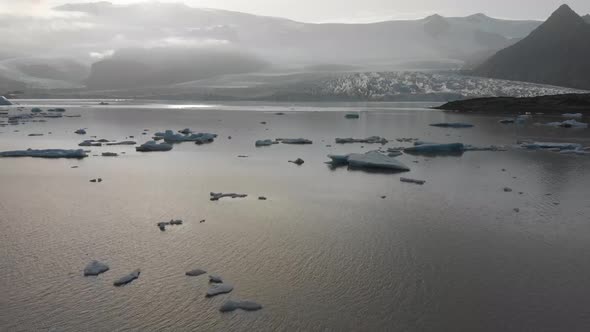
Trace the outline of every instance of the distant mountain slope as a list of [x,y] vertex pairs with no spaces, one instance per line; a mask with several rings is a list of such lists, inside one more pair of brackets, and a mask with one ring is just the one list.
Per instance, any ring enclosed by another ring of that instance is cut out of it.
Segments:
[[590,23],[590,14],[585,14],[587,15],[583,16],[583,19],[588,23]]
[[554,12],[549,19],[536,29],[527,37],[515,44],[500,51],[484,63],[475,69],[474,73],[481,76],[563,86],[584,89],[590,89],[590,26],[577,14],[566,5],[562,5],[559,9]]

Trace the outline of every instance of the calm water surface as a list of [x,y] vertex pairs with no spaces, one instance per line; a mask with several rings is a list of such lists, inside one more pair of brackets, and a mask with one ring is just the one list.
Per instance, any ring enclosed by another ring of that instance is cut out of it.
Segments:
[[[30,148],[76,148],[79,141],[93,137],[121,140],[132,134],[139,143],[149,139],[140,132],[188,128],[220,135],[211,145],[177,144],[171,152],[139,154],[130,146],[92,148],[91,156],[83,160],[0,158],[0,330],[8,331],[464,331],[590,331],[590,158],[535,151],[471,152],[459,157],[398,157],[413,170],[402,175],[428,181],[422,186],[399,182],[399,175],[328,168],[326,154],[369,151],[378,147],[365,144],[335,145],[334,138],[379,135],[391,139],[411,136],[430,141],[513,145],[519,138],[590,143],[590,130],[560,129],[533,126],[532,122],[553,120],[536,117],[524,126],[499,125],[496,117],[448,114],[423,108],[426,104],[272,104],[184,105],[156,102],[146,105],[123,101],[97,108],[96,101],[52,101],[68,108],[67,114],[82,114],[81,118],[50,119],[46,122],[0,127],[0,151]],[[206,299],[207,277],[187,278],[183,272],[196,267],[219,274],[236,287],[232,293]],[[254,148],[254,140],[279,137],[304,137],[314,140],[314,145]],[[251,299],[265,307],[256,312],[219,313],[218,308],[227,299]],[[112,269],[98,277],[82,277],[82,269],[92,258],[108,263]],[[430,122],[463,121],[475,124],[475,128],[458,130],[429,127]],[[141,278],[124,287],[114,288],[112,281],[140,267]],[[210,191],[246,193],[248,198],[209,201]],[[159,231],[155,223],[173,218],[183,219],[186,224]],[[346,120],[343,112],[362,110],[360,120]],[[127,152],[116,158],[94,156],[106,151]],[[286,161],[300,157],[306,162],[299,167]],[[48,105],[47,101],[21,101],[27,105]],[[88,136],[73,134],[77,128],[88,128]],[[43,137],[27,137],[31,133],[44,133]],[[403,145],[395,140],[384,147]],[[99,176],[103,183],[88,183]]]

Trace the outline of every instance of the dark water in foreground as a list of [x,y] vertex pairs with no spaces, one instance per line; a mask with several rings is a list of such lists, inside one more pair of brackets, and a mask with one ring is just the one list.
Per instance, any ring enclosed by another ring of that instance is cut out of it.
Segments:
[[[398,157],[413,170],[402,175],[428,181],[422,186],[399,182],[400,175],[331,169],[324,164],[326,154],[367,151],[378,147],[365,144],[334,145],[334,138],[379,135],[389,138],[415,137],[430,141],[482,144],[513,144],[518,139],[560,140],[590,144],[590,130],[557,129],[532,126],[537,117],[522,127],[499,125],[496,117],[466,116],[392,104],[374,105],[357,120],[344,119],[345,106],[317,105],[306,106],[304,113],[279,104],[255,113],[256,106],[196,108],[130,107],[68,107],[67,114],[82,114],[81,118],[57,119],[42,123],[0,127],[0,151],[27,148],[72,148],[91,135],[114,140],[133,134],[139,142],[148,139],[140,131],[190,128],[219,134],[219,138],[210,145],[179,144],[170,152],[141,154],[126,146],[92,148],[92,154],[108,151],[127,153],[115,158],[92,156],[83,160],[0,159],[0,330],[5,331],[343,331],[590,331],[590,172],[590,158],[532,151],[471,152],[459,157]],[[196,267],[219,274],[236,287],[231,294],[206,299],[207,276],[188,278],[183,273]],[[218,308],[228,298],[256,300],[265,307],[258,312],[219,313]],[[254,148],[256,138],[303,137],[314,140],[314,145]],[[109,263],[111,270],[96,278],[82,277],[82,268],[93,258]],[[448,129],[429,127],[429,122],[464,121],[477,125],[471,129]],[[210,191],[247,193],[248,198],[209,202]],[[112,281],[140,267],[141,277],[125,287],[114,288]],[[160,233],[155,223],[173,218],[183,219],[185,224]],[[89,135],[79,136],[72,131],[87,126]],[[299,167],[286,161],[300,157],[306,162]],[[97,185],[88,181],[99,176],[105,181]],[[27,137],[28,133],[45,133],[44,137]],[[272,114],[277,110],[288,111],[284,116]],[[394,140],[385,147],[402,145]],[[269,198],[265,201],[256,200],[260,194]],[[506,185],[515,191],[504,192]]]

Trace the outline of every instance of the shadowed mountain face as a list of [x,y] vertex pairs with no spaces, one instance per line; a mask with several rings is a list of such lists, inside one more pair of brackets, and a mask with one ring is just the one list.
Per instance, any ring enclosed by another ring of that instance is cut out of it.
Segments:
[[[265,68],[261,63],[272,63],[273,67],[303,70],[319,66],[379,68],[385,70],[407,69],[402,65],[408,62],[441,66],[434,63],[456,64],[477,54],[487,54],[512,44],[515,40],[524,37],[541,23],[534,21],[511,21],[494,19],[481,14],[464,17],[444,17],[437,15],[418,20],[392,21],[369,24],[311,24],[282,19],[221,10],[195,8],[182,4],[152,2],[118,5],[107,2],[68,4],[55,8],[54,15],[46,17],[31,17],[0,15],[0,33],[3,37],[3,48],[19,56],[0,56],[0,75],[8,80],[20,81],[31,87],[81,87],[80,73],[92,70],[87,82],[93,88],[107,88],[102,82],[141,82],[163,83],[194,80],[215,75]],[[197,61],[205,64],[198,54],[221,54],[214,64],[198,65],[199,69],[191,68],[184,59],[175,59],[179,64],[172,67],[172,61],[155,63],[145,58],[147,53],[160,53],[162,49],[183,49],[197,57]],[[152,74],[138,73],[123,78],[116,76],[126,68],[117,69],[121,61],[133,68],[142,68]],[[71,59],[84,68],[70,68],[75,73],[63,73],[63,65],[54,63],[52,59]],[[136,59],[121,59],[123,49],[143,49]],[[189,67],[179,69],[183,63]],[[152,77],[146,81],[145,75]]]
[[590,24],[590,14],[585,14],[587,15],[583,16],[583,18],[586,22]]
[[237,52],[233,50],[222,50],[154,48],[147,52],[143,49],[127,49],[121,50],[114,54],[112,58],[100,61],[92,65],[91,73],[87,81],[87,86],[91,89],[123,89],[174,84],[214,77],[218,75],[247,73],[258,71],[266,67],[267,63],[255,57]]
[[475,69],[475,74],[487,77],[498,78],[564,86],[583,89],[590,89],[590,25],[565,4],[551,15],[549,19],[521,41],[507,48],[500,51],[480,66]]

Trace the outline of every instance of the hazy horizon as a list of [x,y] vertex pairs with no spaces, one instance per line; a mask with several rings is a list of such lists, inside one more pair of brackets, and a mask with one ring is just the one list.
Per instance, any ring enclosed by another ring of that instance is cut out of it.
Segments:
[[[573,0],[565,2],[561,0],[545,0],[541,1],[529,0],[520,1],[516,6],[513,1],[503,0],[493,2],[478,0],[473,1],[465,0],[454,1],[446,0],[439,1],[431,0],[425,0],[409,2],[403,1],[369,0],[361,2],[345,3],[335,0],[324,0],[320,2],[308,0],[292,1],[253,0],[249,1],[231,0],[163,0],[156,1],[134,0],[110,0],[112,4],[155,3],[183,3],[192,7],[218,9],[285,18],[301,22],[314,23],[366,23],[390,20],[417,19],[426,17],[433,14],[438,14],[444,16],[466,16],[478,13],[483,13],[494,18],[526,20],[544,20],[558,7],[564,3],[568,4],[571,8],[582,15],[590,13],[590,2],[582,0]],[[21,0],[17,2],[9,0],[0,0],[0,13],[9,13],[21,16],[44,16],[52,14],[51,8],[57,6],[65,4],[97,2],[100,1],[76,0]]]

